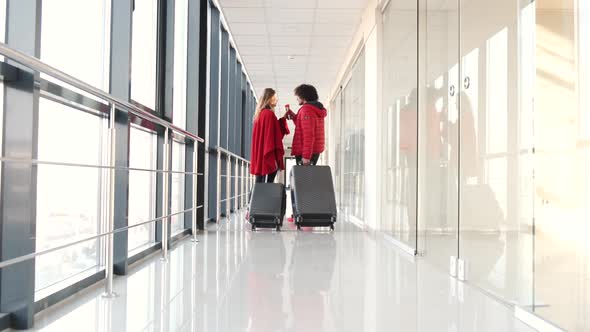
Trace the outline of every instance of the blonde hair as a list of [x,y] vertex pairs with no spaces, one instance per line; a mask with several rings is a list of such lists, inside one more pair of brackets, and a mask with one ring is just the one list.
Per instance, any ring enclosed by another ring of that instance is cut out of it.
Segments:
[[253,118],[253,122],[257,120],[262,110],[267,109],[272,109],[271,102],[272,98],[276,95],[276,91],[274,89],[270,88],[269,88],[264,89],[264,90],[262,98],[261,98],[256,107],[255,113]]

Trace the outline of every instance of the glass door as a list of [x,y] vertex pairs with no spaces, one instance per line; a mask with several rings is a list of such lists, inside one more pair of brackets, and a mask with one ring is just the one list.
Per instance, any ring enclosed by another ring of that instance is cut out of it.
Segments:
[[410,252],[417,249],[417,233],[418,127],[418,1],[398,0],[391,0],[383,10],[382,19],[382,91],[383,117],[382,130],[383,134],[382,149],[383,162],[382,183],[382,219],[380,227],[385,234]]
[[459,9],[458,0],[420,0],[420,27],[420,89],[418,127],[419,136],[418,145],[418,250],[426,259],[440,268],[446,270],[451,266],[455,266],[458,246],[458,148],[459,118],[458,102],[459,90]]
[[526,13],[526,6],[531,1],[497,0],[460,0],[460,46],[461,78],[459,124],[459,239],[460,277],[509,303],[530,305],[532,301],[533,242],[532,151],[532,116],[531,75],[535,72],[531,54],[530,31],[532,23]]

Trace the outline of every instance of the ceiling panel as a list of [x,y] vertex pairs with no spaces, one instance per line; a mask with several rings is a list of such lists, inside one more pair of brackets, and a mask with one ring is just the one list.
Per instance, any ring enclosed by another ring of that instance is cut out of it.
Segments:
[[280,55],[273,55],[272,58],[274,63],[278,65],[290,66],[307,64],[306,63],[308,62],[308,57],[307,55],[299,56],[295,56],[294,58],[290,59],[289,57]]
[[266,7],[266,16],[267,22],[272,23],[314,23],[315,14],[314,16],[315,10],[313,9],[292,9],[272,7]]
[[232,23],[230,26],[231,31],[234,36],[243,35],[267,35],[267,25],[263,23]]
[[352,25],[356,25],[360,20],[361,15],[362,11],[358,9],[316,9],[315,22],[318,23],[344,23]]
[[224,9],[228,7],[263,7],[265,4],[265,0],[220,0],[220,4]]
[[352,36],[358,27],[358,24],[354,25],[350,24],[335,23],[333,24],[319,23],[315,23],[313,30],[314,36]]
[[[226,17],[230,22],[234,23],[259,23],[260,19],[259,17],[263,11],[259,8],[227,8],[223,10]],[[229,27],[233,29],[233,24]]]
[[271,48],[271,52],[273,55],[292,56],[304,56],[309,53],[309,45],[302,47],[279,46],[274,46],[274,44]]
[[271,35],[276,36],[302,36],[311,35],[314,25],[310,24],[302,23],[269,23],[268,26],[268,30]]
[[326,46],[322,46],[318,47],[312,47],[310,50],[310,55],[314,56],[317,55],[324,57],[325,56],[331,56],[335,58],[340,58],[340,55],[345,55],[347,48],[337,48]]
[[251,46],[270,47],[270,43],[269,39],[267,35],[243,35],[239,37],[241,38],[236,38],[236,42],[239,49],[244,46]]
[[240,54],[245,56],[248,55],[271,55],[270,49],[266,47],[252,46],[240,46],[239,49]]
[[270,42],[272,46],[281,46],[304,47],[309,47],[312,36],[308,35],[302,35],[282,36],[278,36],[274,35],[269,38]]
[[308,8],[312,9],[317,7],[317,0],[295,0],[297,1],[289,0],[265,0],[266,7],[288,8],[292,9],[303,8]]
[[261,63],[257,63],[255,64],[249,64],[248,66],[248,70],[250,74],[250,72],[265,71],[271,71],[272,69],[272,64]]
[[316,36],[314,35],[311,40],[311,47],[314,48],[324,47],[335,48],[346,48],[350,46],[350,42],[352,38],[351,36]]
[[288,103],[297,108],[296,99],[293,95],[294,88],[299,84],[306,83],[315,85],[323,102],[327,103],[328,90],[335,82],[338,72],[347,52],[351,47],[350,42],[360,23],[362,13],[369,0],[221,0],[222,9],[226,17],[246,69],[250,76],[255,89],[261,95],[264,88],[272,87],[279,93],[279,106],[277,115],[282,116],[282,105]]
[[242,56],[242,57],[247,69],[249,64],[265,64],[272,63],[272,59],[271,56],[250,55],[246,55],[248,56]]
[[[318,8],[327,8],[342,9],[346,8],[363,9],[366,7],[367,1],[363,0],[318,0]],[[410,2],[412,1],[406,0],[400,0]]]

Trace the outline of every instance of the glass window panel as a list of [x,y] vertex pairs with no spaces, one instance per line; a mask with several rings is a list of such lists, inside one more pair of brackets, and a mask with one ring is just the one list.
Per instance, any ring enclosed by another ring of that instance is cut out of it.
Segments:
[[[0,42],[5,43],[6,27],[6,0],[0,0]],[[3,115],[4,109],[4,90],[3,81],[0,81],[0,106],[0,123],[0,147],[4,146],[3,145],[3,125],[4,113]],[[0,187],[1,189],[2,168],[0,166]],[[0,61],[4,60],[4,56],[0,56]]]
[[[171,208],[173,214],[184,210],[184,199],[185,175],[180,173],[172,173],[171,190]],[[185,172],[185,145],[174,141],[172,145],[172,171]],[[185,214],[179,214],[172,217],[171,220],[170,234],[175,235],[183,231],[184,229],[184,220]]]
[[[104,213],[101,201],[104,170],[94,168],[39,165],[37,183],[37,204],[36,251],[52,248],[100,233]],[[39,108],[38,159],[45,161],[80,163],[95,165],[104,165],[103,136],[106,124],[104,119],[94,115],[69,108],[60,104],[41,98]],[[96,271],[99,266],[100,241],[93,240],[46,255],[36,258],[36,283],[35,288],[37,292],[49,289],[62,288],[76,281],[89,271]],[[35,296],[39,297],[47,292],[40,292]]]
[[157,24],[158,0],[142,0],[135,2],[133,14],[132,55],[131,86],[131,98],[135,101],[154,110],[155,110],[156,94],[157,45]]
[[188,0],[175,0],[175,18],[174,41],[174,78],[173,101],[173,123],[178,126],[184,129],[186,126],[186,87],[187,81],[187,48]]
[[110,0],[51,0],[43,1],[42,10],[41,39],[41,60],[83,81],[103,90],[108,91],[109,75],[110,23]]
[[[131,170],[129,173],[128,225],[133,225],[147,221],[155,218],[155,189],[156,173],[152,172]],[[132,126],[130,133],[130,156],[129,164],[131,168],[156,169],[156,136],[152,133],[143,129],[137,128]],[[128,249],[130,254],[138,251],[155,240],[154,234],[155,226],[154,222],[140,226],[131,228],[128,233]]]

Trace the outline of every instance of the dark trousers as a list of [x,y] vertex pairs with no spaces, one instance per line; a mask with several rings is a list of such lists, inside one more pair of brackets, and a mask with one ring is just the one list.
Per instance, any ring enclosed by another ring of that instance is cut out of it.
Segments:
[[[321,154],[313,154],[310,160],[310,164],[312,165],[316,165],[319,159],[320,155]],[[301,156],[295,156],[297,166],[298,165],[303,165],[303,157]]]
[[256,183],[273,183],[278,171],[276,171],[267,175],[256,176]]

